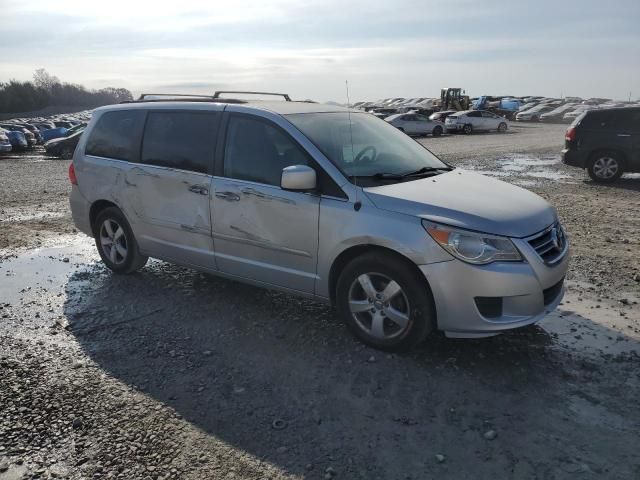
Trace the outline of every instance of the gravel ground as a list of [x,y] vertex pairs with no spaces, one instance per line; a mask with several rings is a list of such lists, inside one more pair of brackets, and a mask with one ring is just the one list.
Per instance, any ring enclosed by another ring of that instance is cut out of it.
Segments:
[[216,479],[307,479],[640,478],[640,407],[637,400],[640,390],[640,247],[640,179],[631,177],[609,187],[592,184],[583,172],[558,164],[564,125],[515,125],[510,133],[421,139],[446,161],[524,186],[549,199],[557,207],[573,245],[568,294],[559,309],[538,325],[481,341],[449,340],[437,334],[409,355],[387,355],[364,347],[350,337],[331,309],[313,302],[220,279],[154,260],[133,277],[112,276],[101,264],[90,239],[75,233],[68,212],[68,162],[46,159],[39,153],[0,158],[0,480],[25,478]]

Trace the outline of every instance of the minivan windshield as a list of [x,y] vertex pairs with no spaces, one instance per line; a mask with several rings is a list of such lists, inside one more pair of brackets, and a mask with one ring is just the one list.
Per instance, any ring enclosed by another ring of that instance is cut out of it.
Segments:
[[410,174],[432,172],[439,169],[451,169],[423,146],[385,121],[367,113],[328,112],[324,113],[313,113],[291,114],[284,116],[320,149],[324,154],[343,174],[351,180],[355,177],[365,177],[389,180],[399,180],[399,176],[410,175],[402,178],[408,180],[414,178]]

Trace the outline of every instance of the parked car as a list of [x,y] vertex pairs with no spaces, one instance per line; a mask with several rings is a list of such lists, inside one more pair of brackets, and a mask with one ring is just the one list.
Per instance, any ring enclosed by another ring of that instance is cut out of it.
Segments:
[[310,297],[333,304],[353,333],[368,345],[387,350],[407,350],[437,328],[454,337],[481,337],[537,322],[561,302],[568,263],[568,244],[554,208],[534,193],[494,179],[448,166],[416,141],[369,114],[334,106],[297,102],[267,102],[221,103],[214,95],[209,102],[142,101],[98,108],[80,140],[69,169],[71,214],[79,230],[93,237],[103,262],[115,273],[124,274],[141,269],[152,256],[229,278]]
[[57,127],[52,123],[54,122],[35,122],[31,124],[35,126],[40,130],[44,130],[53,129]]
[[59,157],[63,159],[71,159],[83,131],[81,128],[70,135],[64,137],[51,140],[45,143],[45,150],[48,155]]
[[71,159],[82,134],[83,130],[79,130],[65,137],[57,138],[50,140],[44,144],[44,148],[48,155],[61,158],[64,160],[69,160]]
[[445,123],[447,131],[462,132],[466,134],[470,134],[474,131],[486,131],[495,130],[499,132],[506,132],[508,128],[508,120],[491,112],[475,110],[468,110],[454,113],[446,118]]
[[69,129],[62,127],[57,127],[55,128],[41,131],[42,138],[45,143],[50,140],[57,138],[64,137],[67,133]]
[[383,119],[389,116],[397,113],[397,109],[395,108],[375,108],[372,112],[374,116]]
[[12,151],[12,146],[6,131],[2,129],[0,129],[0,153],[7,153]]
[[[39,144],[43,143],[41,134],[38,128],[31,124],[24,122],[20,122],[14,121],[11,123],[23,129],[23,133],[27,134],[25,130],[27,130],[33,134],[33,139],[35,140],[34,144]],[[28,137],[28,135],[24,135]],[[29,137],[28,140],[29,143]]]
[[12,151],[23,151],[27,149],[29,145],[25,136],[23,132],[19,130],[14,130],[4,129],[1,125],[0,128],[8,138],[12,148]]
[[579,105],[572,110],[564,114],[563,121],[567,123],[572,123],[576,119],[581,116],[585,112],[599,108],[597,106],[589,105]]
[[63,128],[70,129],[76,125],[76,123],[69,121],[68,121],[57,120],[53,122],[56,127],[59,128]]
[[632,108],[628,107],[585,111],[581,114],[568,129],[565,136],[565,147],[562,151],[562,159],[565,164],[587,169],[589,176],[596,182],[612,182],[616,180],[625,172],[640,172],[640,107]]
[[[28,129],[20,125],[15,124],[11,123],[6,123],[4,124],[0,124],[0,128],[9,131],[20,132],[24,137],[27,143],[27,147],[26,148],[35,146],[37,142],[35,135]],[[16,149],[16,147],[13,148]]]
[[540,104],[528,110],[522,111],[516,114],[516,121],[530,121],[535,122],[539,121],[541,115],[545,113],[549,112],[555,109],[555,106],[547,104]]
[[444,124],[438,121],[434,121],[425,116],[413,113],[408,113],[404,114],[391,115],[384,120],[409,135],[424,136],[430,134],[434,136],[440,136],[444,131]]
[[559,106],[552,110],[548,112],[541,114],[538,121],[545,122],[559,122],[563,121],[563,118],[566,113],[575,109],[576,104],[567,103],[563,105]]
[[429,120],[436,121],[445,122],[446,118],[451,115],[457,112],[458,111],[452,110],[444,110],[446,111],[441,111],[433,113],[429,116]]

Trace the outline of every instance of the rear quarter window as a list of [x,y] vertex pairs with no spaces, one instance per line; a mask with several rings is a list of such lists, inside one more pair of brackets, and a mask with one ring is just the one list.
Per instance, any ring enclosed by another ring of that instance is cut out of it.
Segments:
[[98,119],[87,140],[84,154],[128,161],[137,161],[139,151],[140,141],[144,120],[145,112],[141,110],[119,110],[106,112]]
[[611,129],[616,130],[630,130],[634,129],[634,119],[637,124],[640,115],[640,111],[630,110],[615,110],[591,112],[585,115],[579,123],[582,127],[587,128],[600,129],[607,130]]
[[207,173],[212,169],[216,142],[216,137],[221,115],[217,112],[179,112],[149,112],[145,128],[140,162],[146,164],[192,171],[202,173]]

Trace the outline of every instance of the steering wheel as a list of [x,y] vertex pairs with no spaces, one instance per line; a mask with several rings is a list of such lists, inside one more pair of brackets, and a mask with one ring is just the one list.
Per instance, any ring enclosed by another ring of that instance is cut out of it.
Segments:
[[[370,145],[369,145],[359,152],[354,159],[354,163],[358,163],[366,161],[372,161],[376,158],[377,154],[377,150],[374,146]],[[365,153],[370,151],[371,152],[371,156],[365,156]]]

